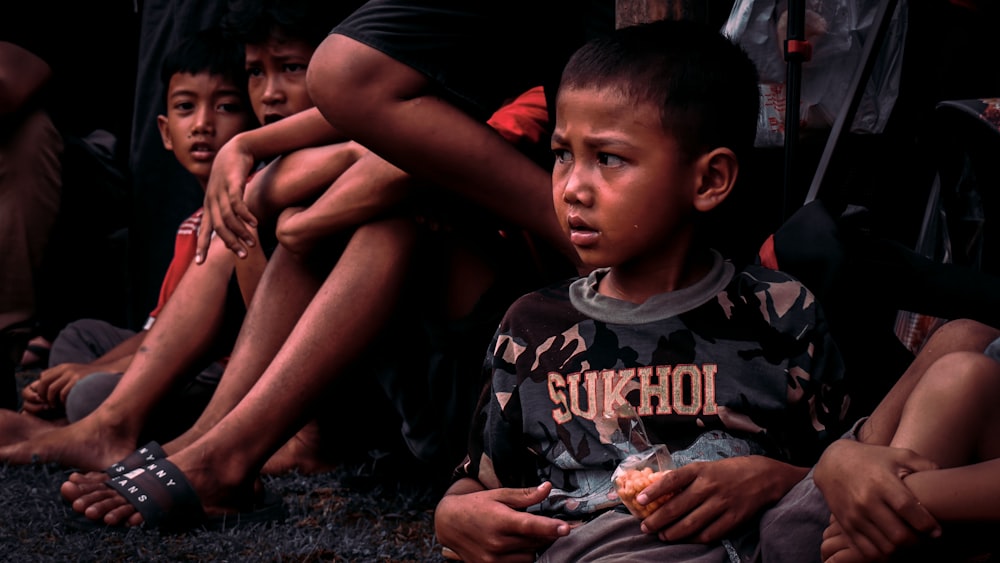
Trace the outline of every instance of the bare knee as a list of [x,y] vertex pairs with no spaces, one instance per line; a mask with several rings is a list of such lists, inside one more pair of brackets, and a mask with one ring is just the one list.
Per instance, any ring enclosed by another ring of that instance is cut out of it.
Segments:
[[1000,336],[1000,329],[969,319],[957,319],[949,321],[933,333],[927,345],[945,346],[952,350],[958,351],[962,350],[976,352],[982,352],[989,344]]
[[961,397],[962,404],[968,407],[971,402],[979,402],[991,409],[1000,399],[1000,364],[981,353],[961,351],[947,354],[935,361],[927,371],[919,384],[923,390],[939,398],[954,395]]

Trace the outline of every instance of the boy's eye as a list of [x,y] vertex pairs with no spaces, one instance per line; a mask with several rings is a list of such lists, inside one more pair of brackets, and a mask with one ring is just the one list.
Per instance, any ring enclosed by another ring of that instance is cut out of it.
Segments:
[[239,113],[243,111],[242,104],[238,102],[227,102],[219,104],[219,110],[228,113]]
[[564,163],[572,161],[572,154],[568,150],[560,148],[554,148],[552,151],[558,163]]
[[307,70],[307,65],[299,63],[286,63],[283,67],[284,71],[289,73],[296,72],[303,72]]
[[621,158],[615,155],[601,152],[597,154],[599,164],[603,166],[614,167],[620,166],[624,162]]
[[263,70],[259,67],[250,67],[246,69],[248,77],[258,77],[263,74]]
[[194,107],[194,103],[189,101],[181,101],[174,104],[174,109],[178,111],[191,111]]

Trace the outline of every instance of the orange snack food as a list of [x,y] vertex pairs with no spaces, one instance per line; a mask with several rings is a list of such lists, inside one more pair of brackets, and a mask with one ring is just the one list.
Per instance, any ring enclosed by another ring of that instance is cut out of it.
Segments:
[[635,500],[636,496],[647,487],[661,478],[669,471],[654,471],[649,467],[644,468],[628,469],[621,472],[615,479],[616,490],[623,503],[634,516],[644,519],[656,510],[667,500],[667,496],[660,497],[645,505],[638,504]]

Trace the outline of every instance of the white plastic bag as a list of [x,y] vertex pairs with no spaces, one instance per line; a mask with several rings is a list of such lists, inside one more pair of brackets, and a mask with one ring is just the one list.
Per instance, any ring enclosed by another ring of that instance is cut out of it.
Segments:
[[638,518],[643,519],[661,506],[668,499],[664,498],[655,499],[646,505],[637,504],[635,497],[650,484],[675,467],[673,460],[666,446],[662,444],[651,444],[641,420],[632,406],[627,404],[619,407],[617,416],[621,419],[627,419],[631,425],[629,442],[636,452],[628,456],[619,463],[612,475],[612,480],[619,498],[632,514]]
[[[805,135],[811,130],[829,129],[848,97],[853,75],[862,63],[864,42],[872,29],[879,6],[879,0],[805,0],[805,39],[812,45],[812,57],[802,64],[800,99],[800,132]],[[757,66],[761,81],[762,110],[759,121],[756,147],[775,147],[783,145],[785,112],[787,63],[784,59],[783,45],[786,34],[787,0],[736,0],[722,33],[745,49]],[[882,133],[897,98],[906,29],[906,1],[899,0],[851,128],[855,133]]]

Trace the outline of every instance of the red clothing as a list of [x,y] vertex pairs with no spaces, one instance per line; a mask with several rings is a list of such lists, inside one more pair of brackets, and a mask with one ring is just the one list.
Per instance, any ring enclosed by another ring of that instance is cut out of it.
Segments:
[[157,305],[150,314],[143,328],[147,330],[151,327],[156,317],[177,287],[184,274],[193,261],[196,253],[198,230],[202,220],[203,209],[199,209],[181,223],[175,237],[175,245],[173,257],[163,280]]
[[542,86],[538,86],[525,92],[506,105],[497,110],[487,122],[491,126],[509,142],[515,145],[525,142],[534,144],[540,142],[543,135],[547,133],[549,129],[547,104]]

